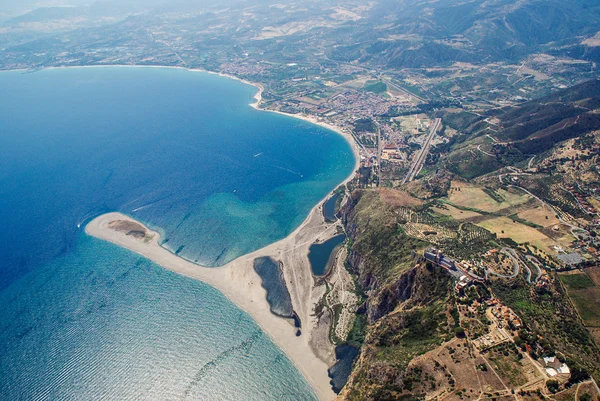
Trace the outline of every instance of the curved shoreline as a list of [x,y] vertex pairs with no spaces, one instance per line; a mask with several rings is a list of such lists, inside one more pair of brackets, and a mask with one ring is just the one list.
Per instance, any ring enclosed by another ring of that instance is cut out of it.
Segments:
[[[202,281],[218,290],[248,314],[289,358],[311,386],[320,400],[330,400],[336,397],[329,382],[328,369],[333,362],[334,348],[329,340],[313,334],[318,324],[318,318],[314,316],[314,307],[321,298],[323,289],[315,287],[308,258],[309,246],[317,240],[323,241],[335,235],[335,228],[339,224],[325,222],[321,212],[322,203],[334,192],[334,188],[312,207],[303,222],[285,237],[260,249],[241,255],[223,266],[207,268],[182,258],[160,245],[160,234],[142,225],[147,232],[152,233],[152,242],[141,242],[133,236],[118,232],[107,226],[112,221],[119,220],[140,223],[130,217],[120,213],[110,213],[99,216],[88,222],[84,228],[87,234],[110,242],[139,254],[172,271]],[[283,263],[283,272],[292,300],[292,304],[304,326],[301,337],[296,337],[296,329],[290,322],[271,313],[260,277],[253,268],[254,259],[263,256],[269,256]],[[345,184],[355,177],[360,161],[357,145],[352,137],[341,129],[308,116],[291,114],[261,108],[263,86],[231,75],[199,69],[168,66],[110,65],[92,65],[88,66],[49,67],[44,69],[91,68],[117,67],[122,68],[150,68],[179,69],[216,75],[235,80],[256,87],[255,102],[248,104],[256,110],[275,113],[309,122],[341,135],[349,145],[354,157],[354,166],[348,177],[335,186]],[[24,70],[4,70],[9,71],[28,71]]]
[[[288,357],[312,387],[319,400],[326,401],[331,400],[335,397],[328,374],[329,364],[318,357],[310,343],[310,328],[305,329],[300,337],[296,336],[296,329],[289,319],[284,319],[273,314],[266,299],[266,292],[262,285],[262,280],[253,267],[254,259],[263,256],[269,256],[279,260],[283,254],[296,251],[300,254],[306,253],[308,247],[313,241],[298,244],[297,239],[303,239],[302,233],[307,233],[312,236],[316,232],[320,235],[336,225],[323,226],[319,218],[320,210],[315,207],[307,220],[289,236],[260,250],[244,255],[224,266],[213,268],[202,267],[186,260],[172,253],[160,245],[160,233],[151,230],[131,217],[116,212],[104,214],[95,218],[86,225],[85,230],[86,234],[107,241],[141,255],[166,269],[185,276],[199,280],[217,289],[238,307],[247,312],[261,328]],[[151,238],[147,241],[126,233],[117,231],[109,226],[116,221],[125,221],[135,223],[143,227]],[[288,290],[297,289],[292,283],[288,282]],[[302,293],[308,289],[301,288]]]
[[[90,65],[74,66],[52,67],[46,67],[36,71],[60,69],[95,68],[145,68],[168,69],[173,69],[210,74],[232,79],[256,88],[257,92],[254,96],[255,102],[248,104],[257,111],[273,113],[302,120],[321,127],[336,133],[346,140],[353,154],[354,160],[353,170],[347,178],[342,181],[313,206],[305,220],[296,228],[298,228],[305,224],[313,210],[320,207],[333,193],[338,186],[346,184],[356,176],[360,163],[360,155],[358,150],[358,146],[352,136],[338,127],[318,120],[314,117],[303,115],[286,113],[279,111],[264,109],[260,107],[262,101],[263,85],[253,82],[228,74],[200,69],[175,66],[145,65],[127,65],[116,64],[112,65]],[[29,71],[22,69],[4,70],[0,72],[17,71]],[[199,266],[206,267],[197,263],[193,263]],[[239,255],[235,260],[245,255]]]
[[[63,69],[90,68],[144,68],[173,69],[210,74],[232,79],[257,88],[257,92],[254,96],[255,102],[248,105],[259,111],[274,113],[302,120],[317,125],[341,135],[349,144],[355,158],[354,171],[348,178],[338,185],[345,184],[353,178],[360,163],[360,157],[357,145],[351,135],[343,131],[341,128],[319,120],[313,116],[287,113],[279,111],[266,109],[260,107],[262,100],[262,95],[264,88],[262,84],[254,82],[229,74],[197,68],[191,68],[179,66],[146,65],[124,64],[108,64],[106,65],[92,65],[70,66],[54,66],[44,67],[31,73],[44,70]],[[0,72],[21,71],[27,72],[30,70],[22,69],[14,69],[12,70],[0,70]],[[329,193],[322,201],[326,199],[331,193]]]
[[[152,235],[152,241],[142,243],[136,237],[119,232],[109,227],[109,223],[118,220],[141,224],[134,219],[120,213],[110,213],[99,216],[88,222],[85,227],[86,234],[108,241],[148,258],[164,268],[201,281],[216,288],[235,304],[247,313],[288,357],[309,383],[320,400],[332,400],[335,396],[330,384],[328,373],[333,345],[327,341],[312,341],[312,334],[319,320],[314,315],[315,304],[322,296],[320,289],[315,288],[308,258],[308,247],[318,239],[322,241],[334,236],[337,223],[326,223],[321,212],[322,203],[334,192],[335,188],[315,204],[301,224],[285,237],[258,250],[242,255],[220,267],[207,268],[179,257],[160,245],[160,234],[142,225],[146,231]],[[254,259],[262,256],[269,256],[284,263],[284,274],[294,309],[306,325],[300,337],[296,337],[296,330],[290,322],[271,313],[260,277],[253,268]],[[355,177],[360,160],[357,145],[351,136],[339,128],[307,116],[290,114],[261,108],[263,86],[231,75],[197,69],[167,66],[109,65],[50,67],[45,69],[121,67],[126,68],[172,68],[218,75],[254,86],[258,90],[254,96],[255,102],[248,105],[259,111],[271,112],[302,120],[317,125],[341,135],[349,145],[354,157],[354,167],[348,177],[335,186],[345,184]],[[23,70],[5,70],[10,71],[27,71]]]

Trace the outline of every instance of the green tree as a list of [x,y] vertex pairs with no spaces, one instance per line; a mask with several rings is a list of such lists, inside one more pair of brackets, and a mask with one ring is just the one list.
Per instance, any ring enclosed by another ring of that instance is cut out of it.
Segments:
[[550,392],[555,393],[557,392],[559,388],[559,384],[557,380],[549,380],[546,382],[546,386]]

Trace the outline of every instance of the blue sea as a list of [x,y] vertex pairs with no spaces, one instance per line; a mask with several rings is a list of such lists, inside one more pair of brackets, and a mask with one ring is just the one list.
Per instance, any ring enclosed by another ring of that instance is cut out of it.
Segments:
[[162,233],[165,248],[203,266],[218,266],[286,236],[302,222],[312,207],[352,172],[354,161],[350,146],[336,133],[286,116],[258,111],[248,106],[257,89],[240,82],[210,74],[171,69],[110,67],[48,70],[27,74],[17,71],[0,73],[0,395],[3,400],[63,399],[174,400],[315,400],[315,395],[297,369],[248,316],[211,287],[163,269],[137,255],[84,234],[85,222],[106,211],[122,211]]

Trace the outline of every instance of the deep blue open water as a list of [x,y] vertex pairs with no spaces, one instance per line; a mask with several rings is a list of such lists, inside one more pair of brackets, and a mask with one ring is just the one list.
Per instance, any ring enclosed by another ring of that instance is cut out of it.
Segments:
[[314,393],[293,365],[247,315],[210,287],[167,271],[136,255],[85,235],[82,228],[89,219],[106,211],[122,211],[161,231],[167,248],[190,260],[215,267],[284,237],[302,222],[311,208],[351,172],[354,160],[348,144],[337,134],[285,116],[256,111],[248,107],[256,88],[229,79],[181,70],[137,68],[90,68],[84,69],[46,70],[31,74],[0,72],[0,398],[13,400],[50,399],[173,399],[247,400],[314,399]]

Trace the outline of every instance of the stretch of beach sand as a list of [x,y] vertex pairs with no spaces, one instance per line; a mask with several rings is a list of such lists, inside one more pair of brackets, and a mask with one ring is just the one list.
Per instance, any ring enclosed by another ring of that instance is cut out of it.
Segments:
[[[127,221],[140,223],[129,217],[119,213],[110,213],[99,216],[90,222],[85,229],[89,235],[108,241],[137,253],[172,271],[204,282],[216,288],[237,305],[251,315],[256,322],[285,353],[300,371],[312,387],[320,400],[332,400],[335,396],[329,382],[328,369],[335,361],[334,347],[329,340],[329,330],[323,327],[314,311],[315,306],[323,296],[326,290],[324,285],[316,286],[308,259],[309,247],[316,241],[324,241],[335,235],[337,223],[325,223],[322,213],[322,204],[329,194],[315,206],[302,224],[293,232],[285,238],[264,248],[240,257],[224,266],[217,268],[205,268],[177,256],[161,246],[159,234],[144,227],[153,239],[147,242],[109,227],[109,223],[116,221]],[[302,336],[296,336],[296,330],[290,320],[283,319],[272,314],[260,278],[253,268],[254,258],[269,256],[283,263],[283,271],[294,309],[302,323]],[[355,157],[355,170],[343,183],[353,178],[359,162],[358,147],[351,136],[335,126],[319,121],[313,117],[260,109],[263,89],[262,85],[244,80],[230,75],[201,70],[189,70],[215,74],[240,81],[255,86],[258,90],[255,96],[256,102],[250,105],[257,110],[281,114],[304,120],[336,132],[344,137],[350,145]],[[146,66],[158,68],[186,68],[176,67]]]
[[[308,246],[318,237],[325,237],[333,226],[323,227],[314,211],[300,228],[289,236],[258,251],[243,256],[222,267],[216,268],[205,268],[185,260],[160,246],[160,235],[144,227],[152,239],[144,240],[109,227],[110,222],[120,221],[139,222],[120,213],[110,213],[99,216],[87,224],[85,230],[87,234],[108,241],[146,257],[164,268],[189,277],[200,280],[216,288],[237,305],[251,315],[256,322],[285,353],[297,367],[312,387],[320,400],[331,400],[335,396],[330,385],[328,375],[329,364],[318,357],[310,342],[310,315],[313,308],[305,308],[310,302],[298,302],[297,295],[301,294],[305,300],[314,299],[311,295],[312,279],[296,283],[295,280],[286,280],[291,293],[296,302],[294,306],[303,323],[303,334],[296,337],[296,330],[290,319],[283,319],[272,314],[260,278],[253,268],[254,258],[261,256],[271,256],[280,260],[292,258],[296,255],[306,254]],[[297,272],[303,275],[307,272]]]

